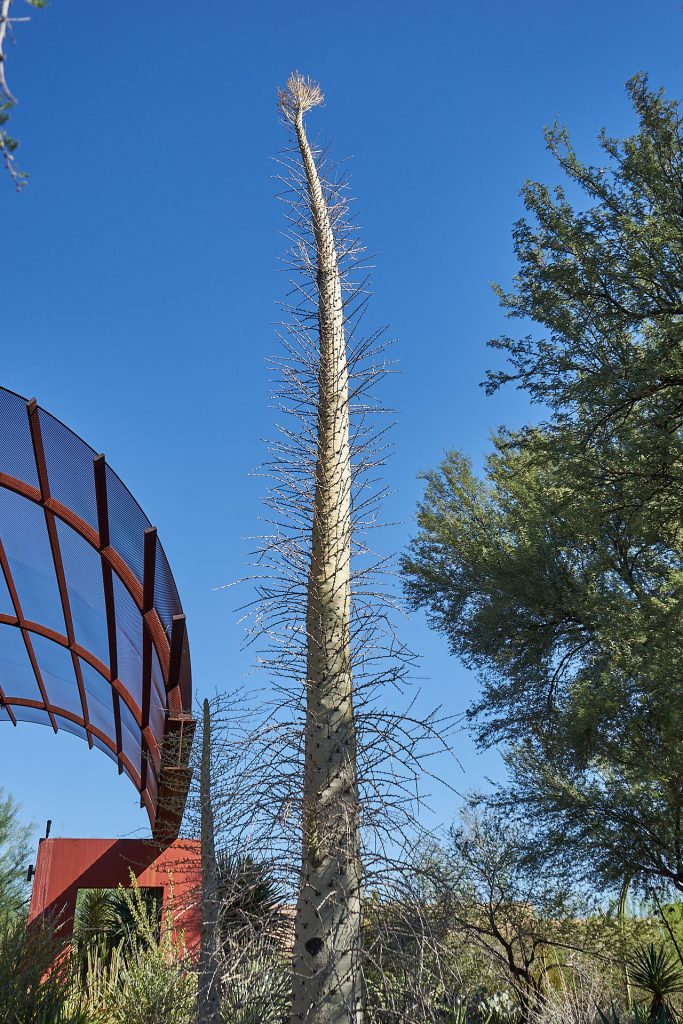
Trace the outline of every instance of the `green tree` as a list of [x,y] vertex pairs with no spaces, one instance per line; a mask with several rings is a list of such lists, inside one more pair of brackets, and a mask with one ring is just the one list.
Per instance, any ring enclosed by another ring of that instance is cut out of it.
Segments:
[[4,917],[17,914],[25,907],[28,898],[26,877],[31,829],[20,822],[18,805],[9,794],[5,795],[0,788],[0,915]]
[[683,771],[679,754],[683,740],[681,673],[683,658],[679,551],[648,534],[647,522],[594,508],[590,493],[582,496],[566,485],[562,464],[538,465],[526,450],[509,446],[499,437],[482,483],[462,456],[452,452],[438,472],[430,474],[418,521],[421,529],[404,564],[412,603],[427,608],[433,625],[447,634],[452,651],[482,675],[482,693],[468,711],[481,745],[508,744],[512,785],[502,799],[546,824],[546,841],[560,853],[570,844],[583,850],[603,881],[617,886],[625,876],[665,879],[682,888]]
[[452,651],[481,674],[484,691],[468,712],[481,744],[508,743],[513,780],[510,805],[520,802],[534,819],[546,821],[548,841],[559,851],[578,843],[604,881],[661,879],[683,887],[682,632],[681,480],[683,432],[683,134],[677,105],[650,91],[642,75],[627,84],[639,121],[638,134],[621,142],[601,136],[606,166],[592,167],[580,163],[563,128],[549,130],[548,144],[573,186],[584,191],[584,205],[573,207],[562,190],[528,182],[522,194],[530,217],[517,223],[514,236],[519,265],[514,292],[498,292],[509,313],[545,329],[517,341],[507,336],[492,343],[509,355],[513,368],[489,376],[489,390],[513,380],[548,411],[547,422],[512,433],[500,430],[481,481],[463,456],[453,453],[430,475],[418,515],[419,531],[404,562],[409,596],[448,637]]
[[650,514],[676,530],[680,527],[683,437],[683,128],[678,103],[648,88],[646,75],[637,75],[626,84],[638,121],[638,133],[622,141],[600,134],[604,160],[596,167],[579,161],[566,129],[558,125],[546,131],[548,146],[578,198],[573,206],[564,190],[528,181],[521,190],[528,215],[514,226],[514,244],[519,267],[512,292],[496,289],[508,315],[539,328],[521,338],[504,336],[490,343],[509,357],[511,368],[488,374],[488,392],[512,381],[551,413],[540,435],[524,432],[537,453],[562,458],[574,484],[595,486],[594,501],[601,502],[604,483],[620,485],[622,506],[629,511],[652,505]]

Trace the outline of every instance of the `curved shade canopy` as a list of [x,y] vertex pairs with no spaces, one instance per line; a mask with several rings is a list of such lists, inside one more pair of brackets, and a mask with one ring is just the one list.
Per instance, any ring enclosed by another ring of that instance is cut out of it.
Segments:
[[156,837],[171,840],[177,835],[189,784],[188,762],[194,727],[191,711],[191,671],[185,619],[171,570],[155,531],[133,497],[103,458],[72,431],[36,404],[0,387],[0,723],[34,722],[76,734],[108,755],[136,786]]

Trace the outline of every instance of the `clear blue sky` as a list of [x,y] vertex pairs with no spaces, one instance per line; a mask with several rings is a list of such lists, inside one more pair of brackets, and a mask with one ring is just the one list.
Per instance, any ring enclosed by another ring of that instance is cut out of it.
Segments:
[[[544,147],[542,128],[558,115],[569,124],[580,152],[591,158],[600,126],[619,136],[634,127],[623,82],[640,69],[675,97],[683,97],[683,14],[679,0],[538,0],[408,3],[403,0],[350,0],[342,5],[310,3],[105,3],[54,0],[17,29],[17,46],[8,52],[7,77],[20,102],[12,121],[31,182],[20,196],[0,177],[1,323],[4,358],[0,384],[37,399],[107,456],[159,529],[188,615],[197,694],[238,686],[249,670],[234,610],[237,594],[213,589],[242,575],[246,536],[257,531],[262,483],[248,475],[263,456],[262,438],[273,434],[265,359],[274,349],[275,304],[286,284],[278,269],[283,221],[271,175],[285,134],[275,113],[275,89],[296,68],[322,81],[328,104],[311,118],[341,157],[350,156],[359,217],[368,246],[379,254],[371,316],[397,336],[403,374],[389,383],[384,397],[401,412],[388,480],[396,490],[386,515],[403,523],[385,537],[399,550],[410,537],[420,469],[434,466],[448,447],[462,447],[480,465],[493,426],[520,422],[530,411],[514,391],[488,400],[477,385],[493,358],[484,343],[505,326],[488,282],[509,283],[514,270],[510,229],[521,211],[518,188],[527,176],[554,183],[559,177]],[[55,835],[124,835],[147,826],[132,788],[105,757],[74,738],[25,725],[0,731],[0,782],[21,800],[26,818],[54,820]],[[459,713],[473,694],[477,682],[448,656],[445,643],[418,618],[406,625],[406,638],[423,657],[424,701]],[[463,767],[443,766],[461,791],[501,771],[495,753],[480,758],[463,736],[455,742]],[[443,792],[434,795],[439,815],[450,819],[457,801]]]

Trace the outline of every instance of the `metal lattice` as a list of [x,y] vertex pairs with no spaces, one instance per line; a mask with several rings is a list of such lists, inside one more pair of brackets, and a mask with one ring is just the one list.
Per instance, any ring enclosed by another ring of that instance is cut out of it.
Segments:
[[136,786],[156,838],[173,839],[177,834],[189,784],[189,754],[195,725],[191,712],[191,672],[185,618],[169,564],[155,531],[138,504],[105,460],[71,430],[32,401],[0,387],[0,722],[33,722],[74,733],[111,757]]

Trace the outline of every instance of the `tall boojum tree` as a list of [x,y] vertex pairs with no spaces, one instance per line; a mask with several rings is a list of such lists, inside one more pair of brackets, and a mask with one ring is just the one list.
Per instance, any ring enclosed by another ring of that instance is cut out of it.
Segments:
[[338,254],[330,214],[304,124],[305,114],[323,101],[319,87],[295,73],[279,95],[280,109],[294,129],[306,177],[317,267],[319,350],[319,388],[311,556],[307,587],[306,631],[307,635],[305,762],[304,767],[302,868],[295,929],[292,1021],[356,1022],[362,1019],[362,979],[359,967],[362,875],[351,652],[351,471],[348,374],[344,306]]

